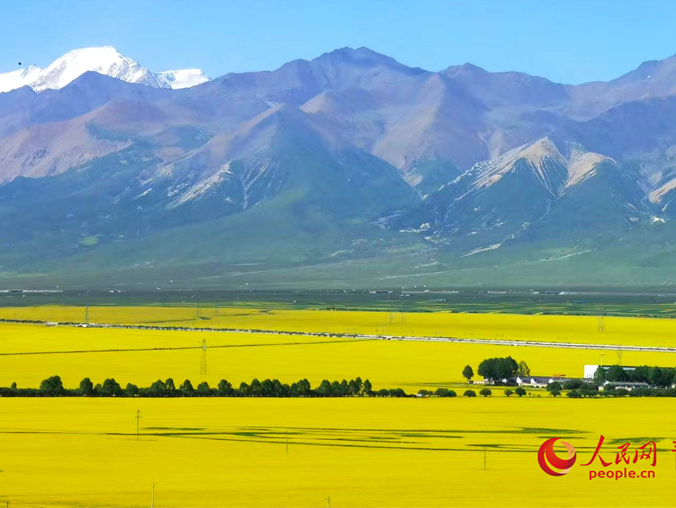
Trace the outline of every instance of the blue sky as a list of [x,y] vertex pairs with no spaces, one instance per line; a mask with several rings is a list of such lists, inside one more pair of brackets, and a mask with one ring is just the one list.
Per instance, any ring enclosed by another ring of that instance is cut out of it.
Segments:
[[395,0],[231,1],[192,0],[187,2],[146,0],[74,1],[26,0],[3,2],[0,14],[0,72],[18,69],[17,62],[44,66],[72,48],[110,44],[153,71],[198,66],[214,77],[230,72],[273,69],[294,58],[311,58],[336,48],[366,46],[409,65],[435,71],[468,61],[492,71],[517,70],[568,83],[612,79],[638,66],[643,61],[664,58],[676,53],[676,1],[573,0],[492,0],[442,1],[433,0],[399,1]]

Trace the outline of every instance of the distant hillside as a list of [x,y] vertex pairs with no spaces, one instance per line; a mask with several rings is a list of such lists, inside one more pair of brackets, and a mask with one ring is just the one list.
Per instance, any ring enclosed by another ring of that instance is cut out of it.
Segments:
[[114,285],[231,287],[248,282],[262,286],[388,287],[421,284],[602,284],[653,285],[673,280],[676,176],[676,59],[648,63],[614,81],[571,86],[515,72],[492,73],[467,63],[437,73],[406,66],[366,48],[336,50],[311,60],[294,60],[273,71],[230,74],[209,81],[198,69],[153,73],[108,47],[73,51],[45,69],[30,68],[1,78],[0,105],[0,284],[110,286]]

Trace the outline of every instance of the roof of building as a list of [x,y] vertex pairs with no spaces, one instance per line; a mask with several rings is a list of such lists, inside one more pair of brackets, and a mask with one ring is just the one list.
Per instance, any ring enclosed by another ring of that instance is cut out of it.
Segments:
[[620,386],[641,387],[646,387],[651,386],[647,383],[643,382],[614,382],[606,381],[605,383],[604,381],[604,386]]
[[[595,365],[591,364],[593,365],[586,365],[583,367],[593,367],[607,369],[614,366],[618,366],[616,365]],[[635,366],[619,366],[624,370],[634,370],[639,367]]]

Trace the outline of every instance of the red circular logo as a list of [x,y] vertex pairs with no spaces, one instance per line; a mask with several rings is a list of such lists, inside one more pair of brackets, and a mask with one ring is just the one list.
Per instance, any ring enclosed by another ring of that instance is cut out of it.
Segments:
[[[539,449],[538,454],[538,463],[544,472],[552,476],[562,476],[568,473],[576,460],[576,452],[574,448],[570,443],[563,441],[559,442],[568,450],[568,459],[562,459],[557,456],[553,449],[554,445],[561,438],[550,438],[543,443]],[[554,468],[561,471],[557,471]]]

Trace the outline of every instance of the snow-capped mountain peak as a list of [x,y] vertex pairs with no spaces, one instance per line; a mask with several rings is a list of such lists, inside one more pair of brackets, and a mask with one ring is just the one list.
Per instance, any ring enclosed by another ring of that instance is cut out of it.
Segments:
[[112,46],[77,49],[69,52],[56,60],[41,72],[40,78],[30,85],[34,90],[39,91],[62,88],[87,71],[92,71],[133,83],[138,83],[160,88],[168,88],[167,84],[150,71],[142,67],[135,61],[122,55]]
[[40,76],[41,69],[35,66],[29,66],[29,67],[2,74],[0,74],[0,93],[23,87],[35,80]]
[[30,86],[33,90],[40,92],[49,89],[59,89],[65,86],[86,72],[93,71],[128,82],[141,84],[157,88],[183,88],[197,85],[210,79],[199,69],[189,69],[156,73],[142,66],[134,60],[123,55],[115,48],[110,46],[75,49],[58,58],[47,67],[43,69],[33,66],[21,70],[0,74],[0,92],[4,92],[24,86]]
[[159,77],[163,79],[171,88],[178,89],[191,87],[208,81],[211,79],[200,69],[184,69],[180,70],[175,70],[163,71],[158,73]]

